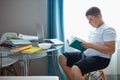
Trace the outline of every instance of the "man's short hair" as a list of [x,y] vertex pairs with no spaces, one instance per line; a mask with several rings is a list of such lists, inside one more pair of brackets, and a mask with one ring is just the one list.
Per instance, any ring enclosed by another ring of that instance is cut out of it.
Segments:
[[99,8],[97,7],[92,7],[88,9],[86,13],[86,16],[90,15],[94,16],[101,15],[101,12]]

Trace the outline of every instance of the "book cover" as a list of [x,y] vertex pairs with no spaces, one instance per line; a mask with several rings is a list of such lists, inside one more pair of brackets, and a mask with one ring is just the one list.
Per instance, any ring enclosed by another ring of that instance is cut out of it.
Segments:
[[39,47],[32,47],[28,49],[22,51],[22,53],[29,53],[33,54],[37,52],[44,50],[43,49]]
[[76,37],[74,38],[73,39],[69,45],[70,47],[80,50],[82,52],[83,52],[87,49],[83,47],[82,44],[82,42],[85,40],[80,39]]
[[18,39],[20,40],[10,40],[11,44],[15,45],[14,46],[18,45],[22,45],[33,44],[28,40],[24,40]]
[[23,45],[21,46],[20,44],[20,46],[13,48],[9,51],[14,52],[20,52],[20,51],[28,49],[32,47],[32,45]]

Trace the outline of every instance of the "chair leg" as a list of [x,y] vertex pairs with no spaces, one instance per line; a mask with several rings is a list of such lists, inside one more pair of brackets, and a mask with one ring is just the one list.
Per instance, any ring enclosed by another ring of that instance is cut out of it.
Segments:
[[11,66],[1,68],[1,76],[8,76],[10,72],[11,73],[15,75],[15,76],[19,76],[19,74],[14,65],[13,63],[12,65],[9,65]]
[[19,76],[19,74],[16,69],[13,63],[11,66],[11,67],[13,71],[16,76]]
[[96,71],[92,73],[87,73],[85,76],[85,80],[107,80],[105,75],[103,71],[100,70],[98,73],[99,73],[98,76],[94,76],[97,74],[97,71]]
[[107,80],[105,75],[103,71],[99,71],[99,72],[101,79],[102,80]]
[[1,68],[1,74],[2,76],[6,76],[7,75],[7,71],[5,67],[3,68]]
[[91,78],[91,74],[89,73],[85,75],[85,80],[90,80]]

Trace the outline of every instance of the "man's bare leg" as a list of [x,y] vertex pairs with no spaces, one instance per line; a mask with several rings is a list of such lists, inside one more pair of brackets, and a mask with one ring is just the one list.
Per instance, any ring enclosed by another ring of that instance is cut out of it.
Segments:
[[84,80],[84,76],[82,75],[81,70],[77,67],[79,66],[74,65],[71,69],[71,72],[73,76],[73,80]]
[[67,64],[67,60],[65,56],[64,55],[60,55],[59,60],[60,64],[62,68],[69,80],[74,80],[71,72],[71,67],[68,67]]

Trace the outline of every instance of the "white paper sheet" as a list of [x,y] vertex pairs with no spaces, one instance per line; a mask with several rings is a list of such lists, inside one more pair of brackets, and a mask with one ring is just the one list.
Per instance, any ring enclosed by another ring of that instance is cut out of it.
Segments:
[[19,34],[19,36],[18,37],[24,40],[38,40],[38,36],[33,36],[29,35]]

